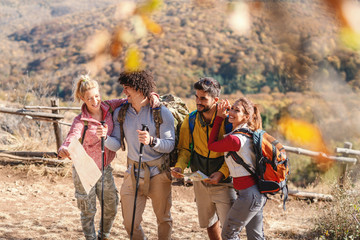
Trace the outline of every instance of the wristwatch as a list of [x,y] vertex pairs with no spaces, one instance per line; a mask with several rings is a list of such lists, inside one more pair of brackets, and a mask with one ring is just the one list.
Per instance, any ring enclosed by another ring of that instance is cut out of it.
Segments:
[[151,147],[153,147],[157,144],[158,140],[156,137],[153,137],[151,143],[148,145]]

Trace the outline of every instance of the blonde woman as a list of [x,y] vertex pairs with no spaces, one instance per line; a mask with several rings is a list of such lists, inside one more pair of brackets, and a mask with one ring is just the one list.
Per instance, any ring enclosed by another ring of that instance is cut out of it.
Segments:
[[[70,130],[64,142],[58,151],[59,158],[67,158],[71,159],[68,149],[69,144],[72,139],[76,140],[80,139],[84,148],[87,153],[94,161],[101,171],[102,163],[101,140],[96,135],[97,128],[103,120],[107,127],[107,134],[110,135],[113,130],[113,119],[111,109],[115,109],[128,100],[126,99],[115,99],[102,102],[98,82],[86,75],[79,77],[75,85],[74,94],[75,100],[83,102],[80,114],[74,119]],[[97,236],[94,224],[94,219],[96,212],[96,196],[101,202],[101,191],[102,184],[101,177],[98,181],[88,194],[87,194],[82,185],[75,168],[73,168],[73,178],[75,189],[75,196],[77,200],[77,205],[81,212],[81,221],[82,227],[86,240],[96,240]],[[105,148],[104,171],[104,219],[100,219],[100,227],[103,220],[103,233],[99,229],[98,236],[98,240],[103,235],[103,239],[108,239],[113,222],[117,213],[117,209],[119,201],[118,191],[115,185],[110,163],[115,158],[115,152]],[[159,103],[157,94],[152,94],[151,97],[156,106]]]

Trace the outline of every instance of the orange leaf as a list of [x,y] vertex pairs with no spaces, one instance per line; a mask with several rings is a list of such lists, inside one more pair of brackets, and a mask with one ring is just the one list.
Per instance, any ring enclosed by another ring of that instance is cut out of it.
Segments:
[[155,34],[161,34],[163,31],[162,27],[153,21],[147,16],[145,15],[143,15],[141,16],[144,23],[148,31]]

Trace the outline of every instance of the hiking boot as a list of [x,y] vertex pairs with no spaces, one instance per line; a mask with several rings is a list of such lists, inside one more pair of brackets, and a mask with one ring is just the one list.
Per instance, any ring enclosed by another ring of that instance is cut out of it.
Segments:
[[[104,237],[103,240],[111,240],[108,238]],[[98,240],[101,240],[101,236],[98,236]]]
[[190,187],[193,186],[193,181],[190,179],[188,179],[184,181],[184,183],[186,187]]

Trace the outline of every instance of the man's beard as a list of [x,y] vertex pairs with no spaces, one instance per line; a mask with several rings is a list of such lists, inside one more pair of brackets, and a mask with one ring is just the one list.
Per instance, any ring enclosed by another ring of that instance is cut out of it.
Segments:
[[197,106],[202,106],[203,108],[203,110],[198,110],[199,113],[203,113],[208,111],[212,108],[208,106],[206,107],[203,105],[198,104]]

